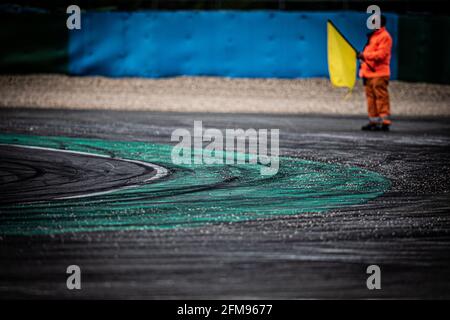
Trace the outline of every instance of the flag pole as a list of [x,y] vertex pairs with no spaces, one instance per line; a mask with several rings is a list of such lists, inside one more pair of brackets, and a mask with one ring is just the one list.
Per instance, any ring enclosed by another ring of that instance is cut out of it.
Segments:
[[327,21],[333,26],[340,35],[352,48],[355,52],[356,53],[358,53],[358,51],[352,44],[343,34],[332,21],[333,20],[328,19]]
[[[332,25],[341,36],[350,46],[355,52],[356,55],[358,52],[358,51],[353,45],[343,34],[332,21],[333,20],[328,19],[327,21]],[[367,65],[372,71],[376,71],[375,70],[368,62],[364,61]]]

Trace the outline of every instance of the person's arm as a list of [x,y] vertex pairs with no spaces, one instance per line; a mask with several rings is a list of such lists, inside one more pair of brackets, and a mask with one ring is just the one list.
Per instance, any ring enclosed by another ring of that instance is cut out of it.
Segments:
[[371,61],[378,60],[382,60],[386,58],[389,54],[391,50],[392,46],[392,39],[388,36],[382,38],[380,43],[377,49],[373,51],[365,52],[363,54],[363,59],[366,60],[373,60]]

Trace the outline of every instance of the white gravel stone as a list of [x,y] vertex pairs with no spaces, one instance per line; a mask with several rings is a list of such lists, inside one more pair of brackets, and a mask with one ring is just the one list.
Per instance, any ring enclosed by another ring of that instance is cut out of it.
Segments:
[[[132,110],[188,112],[264,113],[322,114],[347,115],[366,115],[366,107],[363,86],[359,80],[351,96],[346,99],[346,89],[332,87],[328,79],[321,78],[303,79],[236,79],[212,77],[180,77],[156,79],[130,78],[81,77],[51,74],[38,75],[0,75],[0,107],[24,107],[47,108]],[[391,81],[390,88],[392,114],[406,116],[450,116],[450,85],[444,85]]]

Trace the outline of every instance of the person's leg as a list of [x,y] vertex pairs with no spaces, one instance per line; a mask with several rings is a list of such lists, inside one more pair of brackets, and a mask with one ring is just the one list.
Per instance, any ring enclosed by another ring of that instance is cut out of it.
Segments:
[[381,77],[379,78],[375,78],[374,89],[376,108],[382,124],[384,129],[388,129],[391,123],[390,116],[390,105],[388,88],[389,78],[387,77]]
[[377,128],[379,121],[379,116],[376,103],[376,97],[374,89],[374,83],[375,85],[374,79],[370,78],[368,78],[364,80],[364,85],[367,103],[369,122],[368,124],[362,127],[362,130],[373,130]]

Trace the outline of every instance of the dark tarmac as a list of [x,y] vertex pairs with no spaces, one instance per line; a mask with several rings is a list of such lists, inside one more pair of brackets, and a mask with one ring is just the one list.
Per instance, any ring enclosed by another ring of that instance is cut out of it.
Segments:
[[[358,118],[289,115],[195,114],[136,112],[3,109],[0,114],[0,132],[52,136],[63,136],[170,144],[170,135],[175,128],[192,129],[194,120],[203,120],[203,127],[224,128],[280,128],[280,155],[364,168],[381,174],[391,181],[391,188],[383,195],[366,203],[325,213],[304,213],[293,216],[243,222],[210,224],[199,227],[162,230],[71,233],[48,236],[0,236],[0,298],[114,298],[213,299],[274,298],[450,298],[450,119],[395,119],[391,133],[362,132],[358,129],[367,120]],[[82,289],[69,291],[66,287],[66,267],[73,264],[80,265],[82,272]],[[381,290],[367,290],[366,285],[366,267],[372,263],[381,267]],[[1,148],[3,160],[8,155]]]
[[2,185],[0,185],[0,204],[24,203],[83,197],[91,195],[104,194],[123,188],[129,188],[151,180],[158,171],[152,166],[120,159],[108,158],[103,157],[77,153],[66,150],[62,150],[57,152],[43,148],[9,145],[0,145],[0,168]]

